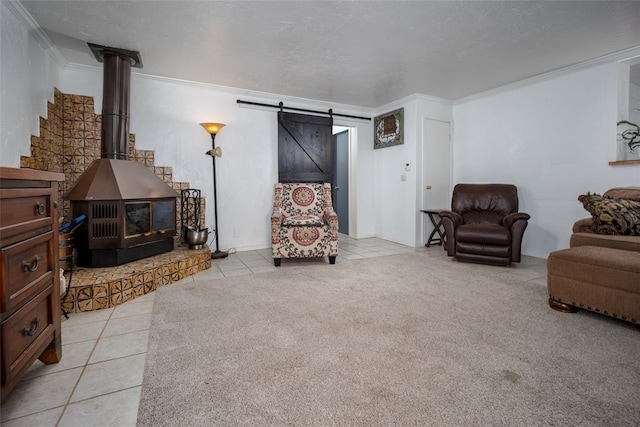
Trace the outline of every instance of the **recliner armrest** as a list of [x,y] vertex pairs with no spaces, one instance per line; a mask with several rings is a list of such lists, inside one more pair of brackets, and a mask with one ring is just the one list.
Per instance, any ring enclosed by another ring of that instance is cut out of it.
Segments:
[[502,223],[505,227],[508,227],[511,232],[511,262],[521,262],[521,251],[522,239],[530,217],[530,215],[525,213],[518,212],[516,213],[512,213],[507,215],[503,218]]
[[522,220],[527,221],[530,219],[530,215],[525,213],[518,212],[516,213],[512,213],[507,215],[503,218],[502,223],[507,228],[511,229],[513,225],[516,221]]
[[463,220],[461,215],[456,212],[450,211],[439,211],[438,216],[442,219],[447,218],[451,220],[454,226],[458,226],[458,225],[462,224]]
[[453,256],[456,254],[456,250],[455,231],[456,227],[463,223],[463,219],[461,215],[456,212],[450,211],[440,211],[438,215],[445,230],[446,239],[445,248],[449,256]]

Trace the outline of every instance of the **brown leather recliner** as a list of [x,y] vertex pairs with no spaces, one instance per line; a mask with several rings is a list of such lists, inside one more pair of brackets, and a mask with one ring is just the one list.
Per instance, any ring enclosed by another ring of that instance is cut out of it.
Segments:
[[510,184],[457,184],[454,188],[451,205],[451,211],[438,212],[445,230],[447,254],[459,260],[496,265],[508,265],[512,262],[520,262],[522,238],[530,217],[528,214],[518,212],[518,200],[517,187]]

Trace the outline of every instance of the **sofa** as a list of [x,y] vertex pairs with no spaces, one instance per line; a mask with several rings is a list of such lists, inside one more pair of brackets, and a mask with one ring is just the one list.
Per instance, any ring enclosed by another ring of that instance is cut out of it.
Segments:
[[547,261],[547,281],[550,307],[556,310],[572,313],[580,309],[585,309],[637,324],[640,323],[640,187],[623,187],[610,189],[602,195],[592,194],[583,195],[578,198],[593,217],[581,219],[575,222],[568,249],[552,252]]

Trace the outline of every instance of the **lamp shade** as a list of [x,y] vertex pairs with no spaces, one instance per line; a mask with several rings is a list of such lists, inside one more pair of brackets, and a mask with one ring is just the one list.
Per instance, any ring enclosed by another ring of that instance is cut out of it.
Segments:
[[201,126],[209,133],[214,135],[218,133],[225,125],[226,124],[220,123],[200,123]]

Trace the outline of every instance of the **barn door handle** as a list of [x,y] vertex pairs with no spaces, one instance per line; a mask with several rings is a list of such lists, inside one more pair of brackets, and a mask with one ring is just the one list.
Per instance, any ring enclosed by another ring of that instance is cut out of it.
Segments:
[[31,328],[23,328],[22,333],[22,335],[26,337],[28,336],[32,336],[37,332],[40,320],[40,319],[36,317],[32,322],[32,324]]
[[22,262],[22,270],[25,272],[34,272],[39,268],[40,256],[36,254],[32,263],[25,261]]

